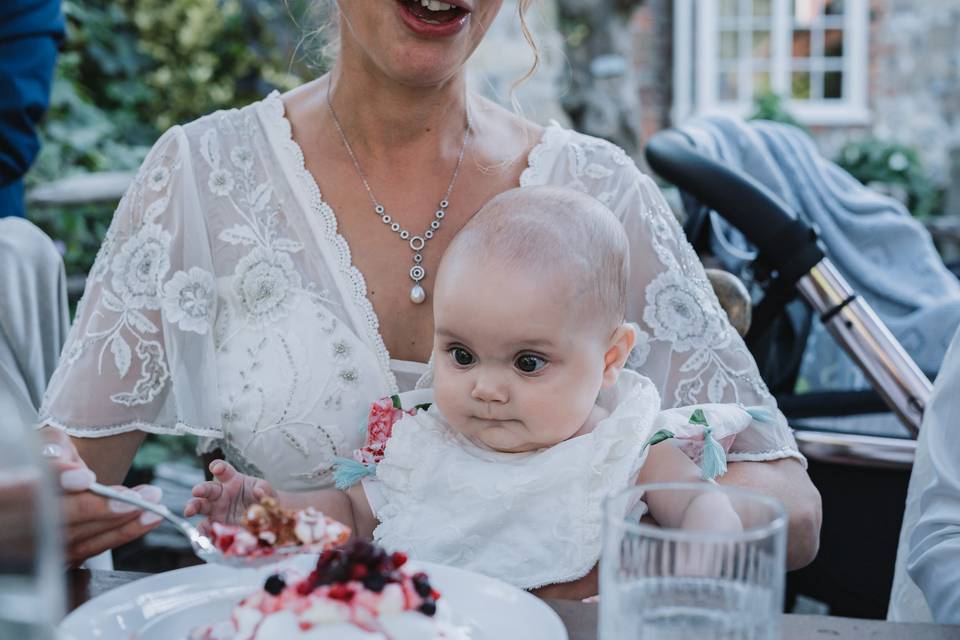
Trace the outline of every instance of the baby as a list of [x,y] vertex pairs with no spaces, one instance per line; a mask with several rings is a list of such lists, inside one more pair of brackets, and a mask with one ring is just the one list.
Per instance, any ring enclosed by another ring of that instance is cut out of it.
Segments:
[[[399,421],[372,427],[354,481],[348,489],[279,495],[280,502],[291,507],[312,506],[392,550],[402,550],[414,558],[474,569],[527,589],[574,580],[588,573],[600,556],[602,498],[635,482],[701,481],[725,470],[723,444],[758,416],[736,405],[710,405],[661,411],[659,395],[650,380],[623,367],[636,339],[634,329],[624,321],[629,265],[627,238],[614,214],[592,197],[552,186],[509,190],[487,203],[451,242],[438,270],[434,291],[433,406],[410,413],[396,411]],[[275,492],[264,481],[241,475],[223,460],[210,465],[216,480],[195,486],[186,514],[203,513],[218,521],[236,521],[250,503]],[[652,494],[646,507],[662,526],[737,531],[742,526],[730,502],[719,492],[704,490],[679,499]],[[684,448],[655,442],[674,436],[687,436]],[[703,458],[701,470],[684,451]]]

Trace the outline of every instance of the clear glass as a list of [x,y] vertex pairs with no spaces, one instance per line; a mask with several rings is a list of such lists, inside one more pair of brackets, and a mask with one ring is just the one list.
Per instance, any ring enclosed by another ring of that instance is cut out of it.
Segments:
[[[786,512],[779,501],[756,493],[706,483],[638,485],[605,500],[603,543],[600,565],[600,640],[774,640],[780,637],[786,563]],[[668,499],[674,504],[683,505],[710,492],[709,503],[729,506],[739,519],[743,530],[730,526],[730,516],[722,528],[715,510],[704,512],[710,516],[685,520],[685,528],[659,527],[646,519],[646,501]]]
[[[60,545],[57,500],[47,466],[39,454],[39,439],[32,426],[14,417],[16,412],[0,412],[0,639],[45,640],[54,638],[54,628],[64,613],[64,589],[62,554]],[[0,406],[4,399],[0,392]]]

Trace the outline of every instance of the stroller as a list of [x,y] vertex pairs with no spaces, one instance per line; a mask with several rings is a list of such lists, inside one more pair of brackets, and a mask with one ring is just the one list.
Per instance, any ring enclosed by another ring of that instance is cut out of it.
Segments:
[[[812,565],[788,575],[788,598],[805,595],[827,604],[832,615],[879,619],[886,616],[912,464],[922,417],[932,390],[931,383],[867,303],[854,291],[827,255],[814,228],[792,212],[784,201],[744,172],[738,171],[703,154],[685,133],[671,128],[651,137],[644,152],[651,168],[693,201],[715,211],[738,230],[756,249],[752,268],[763,285],[763,297],[753,304],[753,320],[744,338],[786,416],[795,428],[798,443],[809,462],[809,474],[824,498],[820,553]],[[859,368],[874,390],[844,394],[819,394],[810,402],[792,392],[806,335],[802,330],[791,333],[794,344],[783,345],[786,308],[800,298]],[[804,428],[805,420],[842,413],[872,413],[886,409],[893,413],[913,439],[837,432]],[[697,250],[702,250],[702,217],[694,217],[684,227]]]

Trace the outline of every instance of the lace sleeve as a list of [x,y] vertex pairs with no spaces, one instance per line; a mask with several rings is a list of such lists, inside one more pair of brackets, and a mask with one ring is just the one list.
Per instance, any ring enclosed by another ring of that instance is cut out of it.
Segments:
[[774,423],[754,422],[734,439],[728,458],[732,461],[751,460],[755,461],[794,457],[804,462],[787,423],[761,378],[753,358],[721,309],[700,262],[655,183],[630,163],[617,172],[621,179],[620,186],[608,194],[610,206],[622,221],[630,239],[631,284],[626,317],[640,326],[637,345],[627,365],[650,377],[660,390],[664,408],[703,403],[739,403],[746,406],[766,406],[775,417]]
[[182,129],[175,126],[156,143],[120,203],[88,279],[86,289],[57,368],[48,387],[41,410],[40,421],[81,437],[106,436],[137,429],[149,432],[221,436],[211,321],[215,313],[216,289],[210,245],[192,174],[187,140]]

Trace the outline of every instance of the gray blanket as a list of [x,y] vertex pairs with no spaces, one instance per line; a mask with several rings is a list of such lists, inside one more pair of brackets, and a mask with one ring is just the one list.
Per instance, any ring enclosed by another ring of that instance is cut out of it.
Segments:
[[[901,203],[868,189],[836,165],[820,156],[811,137],[797,128],[768,121],[745,122],[731,117],[716,116],[697,120],[682,128],[702,152],[753,177],[785,201],[802,219],[816,226],[829,256],[856,291],[864,297],[924,371],[935,373],[960,322],[960,283],[944,266],[927,231],[913,218]],[[869,387],[862,374],[816,319],[804,353],[798,385],[807,390],[849,390]],[[711,211],[711,247],[727,269],[737,274],[745,274],[744,267],[755,255],[745,238],[717,214]]]

